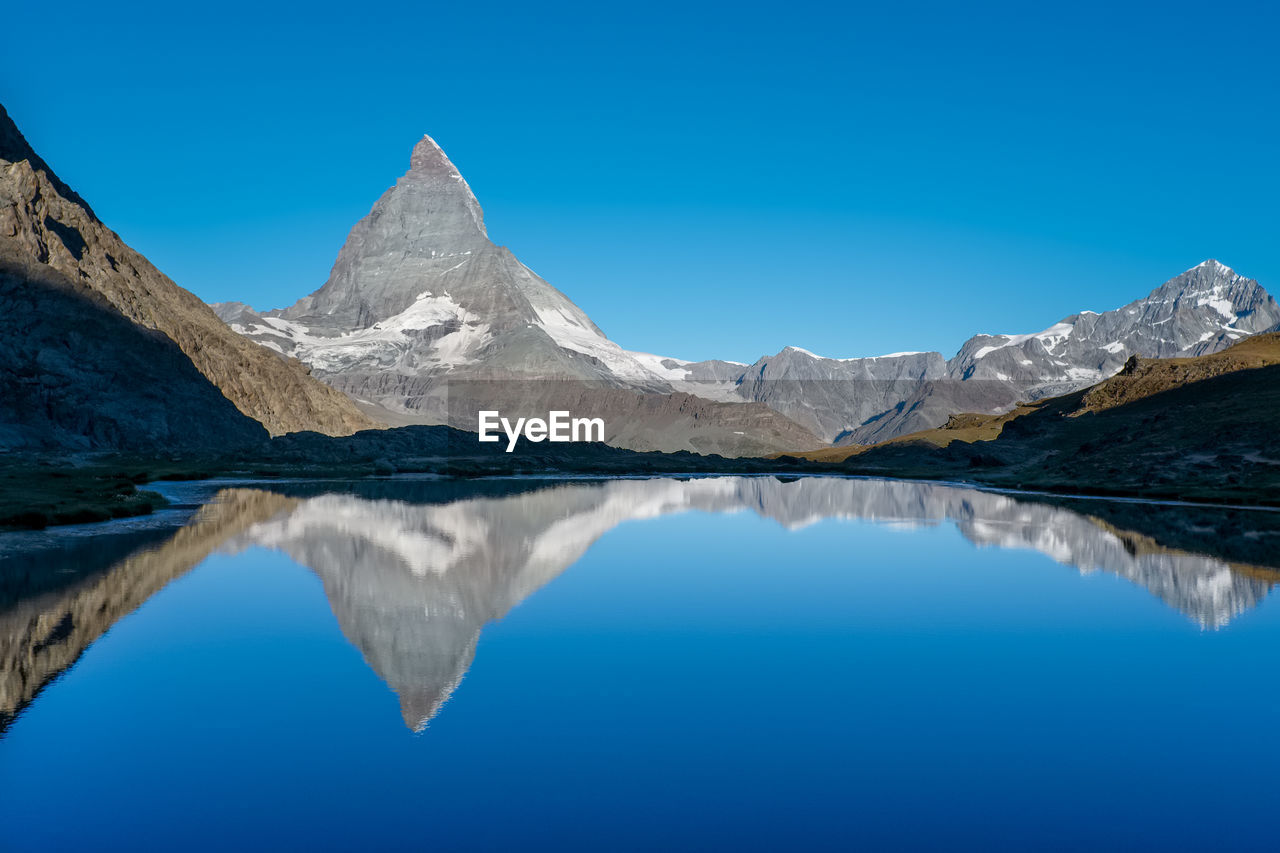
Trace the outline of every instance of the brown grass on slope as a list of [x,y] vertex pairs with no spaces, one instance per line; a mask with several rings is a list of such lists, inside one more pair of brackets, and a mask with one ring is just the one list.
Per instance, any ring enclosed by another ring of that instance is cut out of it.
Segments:
[[1192,358],[1148,359],[1132,356],[1118,374],[1090,388],[1084,395],[1072,416],[1101,411],[1140,400],[1171,389],[1238,371],[1280,364],[1280,333],[1270,333],[1246,339],[1218,353]]
[[780,454],[773,457],[793,456],[819,462],[840,462],[865,452],[873,448],[921,442],[938,447],[945,447],[956,441],[968,443],[992,440],[998,437],[1004,425],[1009,421],[1036,410],[1041,404],[1023,404],[1007,413],[995,415],[976,413],[964,413],[952,415],[944,426],[908,434],[875,444],[831,447],[810,451]]

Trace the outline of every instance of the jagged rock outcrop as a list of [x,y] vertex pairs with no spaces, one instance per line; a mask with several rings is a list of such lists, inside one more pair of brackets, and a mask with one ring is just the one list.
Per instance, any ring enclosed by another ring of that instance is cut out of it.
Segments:
[[[261,425],[239,412],[195,367],[174,342],[158,332],[137,326],[85,285],[49,267],[29,260],[0,257],[0,444],[0,449],[21,451],[115,449],[133,451],[208,449],[256,445],[265,442],[268,435]],[[5,166],[0,165],[0,206],[6,198]]]
[[[262,424],[272,435],[307,429],[338,435],[377,426],[342,394],[310,377],[305,365],[285,359],[231,332],[201,300],[172,282],[108,228],[35,152],[0,106],[0,261],[6,278],[7,306],[34,313],[8,318],[3,329],[9,349],[30,349],[12,337],[33,326],[50,333],[61,324],[69,338],[76,336],[76,323],[89,313],[68,307],[76,301],[117,312],[139,329],[139,335],[120,332],[117,344],[98,339],[96,348],[74,351],[64,348],[43,357],[69,360],[67,370],[37,365],[37,380],[74,400],[79,392],[59,382],[80,382],[83,363],[94,362],[87,375],[126,387],[161,381],[158,371],[137,372],[137,359],[127,355],[129,348],[156,350],[156,346],[137,343],[142,337],[162,335],[240,412]],[[183,411],[198,394],[174,370],[149,393],[173,396],[168,418],[176,422],[207,415],[218,422],[217,405]],[[89,427],[88,444],[101,447],[115,432]],[[74,419],[58,418],[55,429],[74,432]],[[85,387],[87,401],[112,392]],[[156,416],[147,415],[143,429],[154,435]],[[112,417],[114,422],[127,432],[128,423]],[[155,355],[162,362],[173,361],[167,356]],[[95,321],[98,332],[106,327]]]

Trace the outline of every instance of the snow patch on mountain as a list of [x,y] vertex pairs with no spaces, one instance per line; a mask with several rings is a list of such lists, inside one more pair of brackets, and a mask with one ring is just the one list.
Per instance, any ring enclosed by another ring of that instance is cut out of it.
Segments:
[[[891,359],[922,355],[927,353],[920,351],[904,351],[875,356],[835,357],[823,356],[797,346],[786,346],[782,352],[797,353],[818,360],[825,361],[851,363],[870,361],[881,359]],[[738,362],[728,362],[738,364]]]
[[539,326],[561,347],[587,355],[601,362],[618,378],[641,381],[675,381],[688,379],[689,374],[685,362],[644,353],[627,351],[592,328],[588,328],[559,306],[535,306]]
[[447,367],[463,364],[490,339],[489,326],[451,298],[448,293],[434,294],[424,290],[407,309],[369,327],[335,335],[316,334],[308,325],[278,316],[262,316],[246,324],[232,323],[231,328],[239,333],[259,339],[263,345],[298,358],[319,371],[330,372],[338,371],[351,364],[371,361],[390,363],[396,355],[418,344],[416,333],[438,328],[451,329],[427,343],[418,358],[421,363]]
[[982,347],[975,352],[973,357],[978,360],[997,350],[1020,345],[1032,340],[1038,340],[1045,344],[1046,349],[1051,351],[1070,335],[1074,329],[1074,324],[1067,322],[1061,322],[1039,333],[1018,335],[995,335],[990,337],[1004,340],[1001,343]]

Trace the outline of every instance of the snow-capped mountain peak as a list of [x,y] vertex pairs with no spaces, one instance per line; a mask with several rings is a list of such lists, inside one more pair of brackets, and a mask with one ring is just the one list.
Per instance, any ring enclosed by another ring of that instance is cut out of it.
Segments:
[[1006,410],[1016,401],[1059,394],[1090,385],[1117,372],[1132,354],[1157,358],[1207,354],[1280,324],[1280,307],[1258,284],[1210,258],[1127,305],[1106,312],[1081,311],[1033,333],[976,335],[948,361],[938,352],[904,352],[875,357],[828,358],[793,345],[748,366],[715,359],[696,363],[625,349],[609,339],[574,302],[488,238],[481,207],[461,173],[433,138],[425,136],[412,148],[408,169],[352,229],[324,286],[287,309],[258,314],[241,305],[219,306],[220,315],[240,333],[311,365],[320,377],[353,396],[410,418],[423,417],[427,401],[444,382],[477,378],[585,380],[614,389],[668,394],[678,392],[724,403],[762,403],[824,440],[878,441],[943,423],[952,412]]
[[[397,412],[409,414],[427,386],[444,380],[466,378],[468,368],[479,367],[488,376],[586,379],[658,389],[687,377],[686,362],[625,350],[612,341],[574,303],[487,237],[482,209],[462,175],[435,140],[425,135],[412,149],[408,169],[352,230],[324,286],[287,309],[259,314],[242,305],[219,306],[223,317],[235,330],[285,354],[297,357],[344,390]],[[394,394],[386,394],[387,374],[399,376]]]

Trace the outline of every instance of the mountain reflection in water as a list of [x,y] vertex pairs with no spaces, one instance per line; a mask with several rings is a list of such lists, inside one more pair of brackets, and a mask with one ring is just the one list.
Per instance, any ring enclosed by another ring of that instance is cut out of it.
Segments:
[[[318,574],[340,628],[370,666],[398,695],[406,724],[417,731],[425,726],[455,689],[470,666],[481,631],[577,561],[595,540],[623,522],[694,510],[718,514],[749,510],[794,530],[831,518],[913,526],[953,523],[973,545],[1035,550],[1083,572],[1106,571],[1139,585],[1204,628],[1217,629],[1261,601],[1280,577],[1274,568],[1239,559],[1239,554],[1275,553],[1276,530],[1260,530],[1230,518],[1228,537],[1195,516],[1229,511],[1093,503],[1082,512],[1031,498],[936,484],[841,478],[724,477],[720,478],[538,482],[507,481],[437,484],[391,481],[350,483],[333,493],[334,484],[274,484],[269,488],[225,488],[168,539],[120,557],[124,544],[81,536],[77,546],[25,556],[8,554],[0,578],[0,732],[112,624],[216,550],[231,553],[254,547],[278,550]],[[1125,529],[1126,514],[1149,518],[1144,530]],[[1249,519],[1276,526],[1275,513],[1254,513]]]

